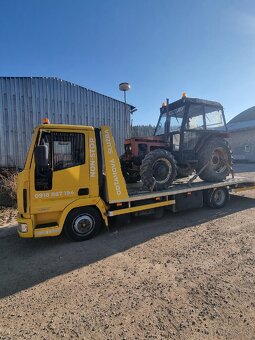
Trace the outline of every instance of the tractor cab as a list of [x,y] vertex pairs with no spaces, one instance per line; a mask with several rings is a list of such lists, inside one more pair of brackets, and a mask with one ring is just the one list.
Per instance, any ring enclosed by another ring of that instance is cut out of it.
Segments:
[[168,102],[163,104],[160,110],[160,115],[154,134],[155,136],[163,138],[165,142],[168,146],[168,150],[173,154],[178,163],[184,163],[188,160],[190,162],[197,159],[196,154],[206,141],[209,138],[213,135],[227,137],[227,131],[223,108],[221,104],[216,102],[194,98],[188,98],[183,93],[183,97],[179,100],[169,104]]

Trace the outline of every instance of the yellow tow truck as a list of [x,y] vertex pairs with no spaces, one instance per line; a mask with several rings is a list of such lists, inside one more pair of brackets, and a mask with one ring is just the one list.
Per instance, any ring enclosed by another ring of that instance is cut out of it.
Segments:
[[128,214],[156,213],[159,217],[165,208],[175,211],[180,211],[185,209],[202,207],[204,203],[214,208],[223,207],[229,198],[229,192],[251,189],[255,188],[255,182],[245,178],[231,178],[219,183],[195,182],[190,185],[186,183],[176,183],[166,190],[153,192],[144,190],[139,183],[129,186],[125,183],[110,127],[104,126],[97,128],[87,126],[52,124],[46,123],[35,128],[31,145],[28,152],[24,170],[18,174],[18,235],[25,238],[57,236],[64,232],[71,240],[80,241],[89,239],[95,236],[103,226],[108,227],[111,217]]

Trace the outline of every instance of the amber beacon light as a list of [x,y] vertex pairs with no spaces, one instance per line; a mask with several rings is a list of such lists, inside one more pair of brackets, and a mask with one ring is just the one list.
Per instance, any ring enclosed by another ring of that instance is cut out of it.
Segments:
[[47,118],[43,118],[43,124],[50,124],[50,120]]

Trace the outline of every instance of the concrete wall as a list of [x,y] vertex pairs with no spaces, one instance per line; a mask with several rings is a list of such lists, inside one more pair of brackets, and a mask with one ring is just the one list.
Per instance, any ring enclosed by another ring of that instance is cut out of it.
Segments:
[[244,130],[232,132],[231,131],[229,141],[233,154],[234,161],[235,160],[244,161],[255,162],[255,129],[251,129],[249,130]]

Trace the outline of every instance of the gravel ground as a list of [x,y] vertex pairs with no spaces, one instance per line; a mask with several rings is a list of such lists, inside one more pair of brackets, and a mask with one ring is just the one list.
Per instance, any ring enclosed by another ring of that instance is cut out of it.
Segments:
[[[233,196],[225,208],[218,210],[206,208],[174,214],[170,213],[160,220],[153,220],[149,217],[136,219],[129,225],[103,232],[95,239],[81,243],[70,243],[65,238],[19,239],[11,223],[16,211],[1,213],[3,223],[9,220],[0,230],[0,339],[122,339],[255,339],[255,230],[254,226],[255,214],[255,191],[249,191]],[[235,170],[255,179],[255,164],[237,164]]]

